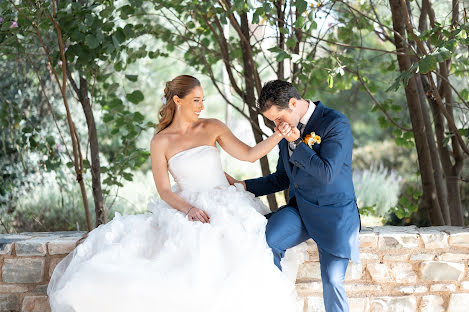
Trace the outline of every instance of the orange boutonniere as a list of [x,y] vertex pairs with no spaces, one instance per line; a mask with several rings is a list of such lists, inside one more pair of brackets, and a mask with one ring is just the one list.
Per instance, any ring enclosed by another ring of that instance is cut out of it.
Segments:
[[315,134],[315,132],[311,132],[311,134],[306,135],[304,139],[304,143],[306,143],[311,149],[314,144],[320,144],[321,142],[321,138],[320,136]]

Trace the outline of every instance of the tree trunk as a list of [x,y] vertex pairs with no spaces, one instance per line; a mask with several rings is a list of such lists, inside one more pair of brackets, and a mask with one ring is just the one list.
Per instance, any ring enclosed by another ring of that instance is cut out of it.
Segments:
[[[444,225],[444,219],[440,207],[436,198],[437,194],[434,181],[432,164],[425,132],[425,126],[418,93],[417,88],[415,74],[409,80],[405,88],[406,97],[414,135],[419,164],[420,173],[423,191],[423,200],[421,208],[429,211],[430,219],[433,225]],[[394,33],[394,37],[397,51],[401,52],[407,52],[402,38],[406,38],[405,29],[405,22],[400,1],[398,0],[389,0],[392,16],[393,28],[400,36]],[[411,64],[409,56],[405,53],[405,55],[397,55],[399,66],[401,72],[406,71],[410,68]]]
[[[282,6],[282,0],[276,0],[274,4],[276,8],[277,11],[277,15],[278,19],[277,24],[279,30],[284,27],[284,17],[285,19],[284,12]],[[278,61],[277,79],[282,80],[283,80],[285,75],[284,70],[284,62],[283,60],[279,62]],[[279,35],[278,46],[280,49],[284,49],[285,39],[285,35],[281,32],[279,31]]]
[[88,95],[88,87],[87,80],[80,76],[80,90],[79,99],[83,109],[87,122],[89,139],[91,159],[92,189],[95,207],[96,220],[95,221],[96,227],[107,222],[107,216],[104,205],[101,186],[101,178],[99,152],[99,146],[96,126],[93,113]]
[[[251,62],[255,62],[249,58],[249,55],[246,50],[251,48],[251,46],[247,46],[241,39],[241,45],[243,53],[243,64],[246,87],[246,96],[245,100],[248,105],[249,109],[249,115],[252,120],[258,125],[258,113],[254,109],[256,106],[255,89],[256,87],[254,79],[253,67],[251,66]],[[246,12],[241,15],[241,30],[244,36],[249,40],[250,36],[249,31],[249,26]],[[260,159],[262,175],[266,175],[270,174],[269,162],[266,155]],[[267,197],[271,211],[276,211],[278,208],[277,202],[274,194],[267,195]],[[263,140],[262,134],[261,134],[253,128],[253,132],[255,137],[256,144]]]

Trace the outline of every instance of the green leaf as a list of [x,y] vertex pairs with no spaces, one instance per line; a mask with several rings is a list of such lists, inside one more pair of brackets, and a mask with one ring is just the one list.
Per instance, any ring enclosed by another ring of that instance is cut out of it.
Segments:
[[133,175],[130,173],[124,172],[123,175],[124,179],[128,181],[132,181],[133,179]]
[[392,132],[392,134],[396,137],[401,137],[402,135],[402,130],[398,129],[394,129]]
[[103,122],[107,123],[113,120],[114,119],[114,115],[112,114],[105,114],[103,117]]
[[286,46],[291,49],[295,47],[297,43],[297,41],[294,37],[290,37],[286,42]]
[[333,88],[334,83],[334,79],[332,75],[328,75],[328,80],[327,80],[329,88]]
[[300,15],[296,21],[295,20],[294,27],[296,28],[300,28],[298,29],[302,28],[305,22],[305,19],[303,15],[301,15],[301,17]]
[[133,120],[137,122],[141,122],[144,121],[145,117],[140,113],[138,112],[134,112],[133,116],[134,114]]
[[91,34],[87,34],[85,38],[85,43],[90,49],[94,49],[98,47],[99,45],[99,43],[96,37]]
[[391,109],[396,112],[400,112],[402,109],[403,108],[399,105],[393,105],[392,104]]
[[289,35],[287,34],[289,33],[287,28],[282,27],[282,28],[279,29],[280,33],[281,33],[285,35]]
[[298,12],[301,13],[305,12],[307,7],[307,1],[303,0],[297,0],[295,3],[295,5],[297,9]]
[[142,92],[140,90],[136,90],[131,93],[127,94],[126,95],[126,99],[131,102],[135,104],[137,104],[142,101],[144,100],[144,96]]
[[138,75],[125,75],[125,77],[129,80],[133,82],[136,82],[138,78]]
[[378,118],[378,122],[381,128],[385,129],[389,127],[388,122],[384,116],[379,116]]
[[[437,62],[442,62],[447,60],[451,58],[452,54],[451,53],[447,48],[443,47],[441,47],[432,54],[435,56]],[[436,69],[436,66],[435,67]]]
[[419,69],[422,74],[425,74],[436,69],[437,65],[437,59],[432,55],[430,54],[425,56],[420,60],[419,65]]
[[409,140],[413,138],[414,136],[414,135],[412,131],[408,131],[404,133],[404,138],[407,140]]

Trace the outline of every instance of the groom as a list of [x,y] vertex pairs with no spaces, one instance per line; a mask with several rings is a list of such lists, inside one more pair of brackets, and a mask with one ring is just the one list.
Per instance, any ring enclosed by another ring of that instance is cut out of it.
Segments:
[[[294,131],[279,143],[279,157],[276,172],[260,178],[243,181],[246,190],[259,196],[289,189],[289,199],[287,204],[274,213],[270,214],[266,229],[266,239],[273,252],[275,264],[281,269],[280,262],[286,250],[310,238],[317,243],[319,255],[325,307],[327,312],[348,311],[348,304],[344,286],[344,279],[349,260],[359,263],[359,246],[358,235],[360,228],[360,221],[352,179],[352,146],[353,140],[348,119],[341,113],[325,106],[320,101],[314,102],[302,99],[295,87],[287,81],[275,80],[265,84],[258,100],[258,107],[265,117],[274,122],[281,131],[282,125],[289,124]],[[311,147],[303,141],[304,137],[313,132],[320,137],[320,143],[316,143]]]

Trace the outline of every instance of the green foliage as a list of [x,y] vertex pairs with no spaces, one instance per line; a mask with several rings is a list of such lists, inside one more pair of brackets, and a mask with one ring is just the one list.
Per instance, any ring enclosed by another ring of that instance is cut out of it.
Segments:
[[383,165],[374,166],[370,169],[360,170],[362,171],[355,170],[354,173],[353,178],[357,199],[358,206],[360,209],[360,213],[367,215],[371,214],[375,216],[385,217],[397,203],[401,185],[400,186],[401,178],[396,173],[387,169]]
[[[101,104],[94,107],[95,122],[98,126],[103,123],[108,126],[99,131],[100,150],[104,153],[104,159],[101,159],[102,169],[105,173],[103,194],[109,193],[111,186],[121,186],[121,176],[128,181],[132,179],[131,171],[141,166],[149,158],[149,153],[136,147],[136,139],[142,132],[153,128],[154,124],[145,120],[145,116],[137,111],[135,105],[143,102],[145,98],[142,91],[138,89],[138,75],[125,72],[127,65],[147,56],[146,46],[142,45],[136,48],[128,44],[148,31],[143,24],[134,23],[133,15],[141,14],[145,9],[141,1],[132,1],[122,6],[114,1],[89,1],[83,4],[69,0],[60,1],[54,18],[60,28],[62,39],[65,45],[65,59],[69,70],[79,89],[82,79],[88,82],[88,90],[91,101]],[[18,13],[8,1],[0,2],[1,21],[0,26],[0,52],[2,64],[6,64],[11,72],[16,64],[21,64],[21,74],[7,82],[11,91],[2,90],[1,107],[2,113],[0,117],[4,128],[2,142],[5,153],[13,154],[11,162],[21,160],[24,147],[29,151],[40,156],[40,165],[46,170],[58,170],[62,167],[73,168],[73,162],[68,157],[52,121],[50,108],[45,104],[49,100],[57,120],[64,120],[62,105],[55,80],[49,76],[48,62],[50,57],[52,67],[61,80],[62,60],[57,38],[57,31],[50,19],[52,10],[51,3],[32,3],[25,1],[17,3]],[[0,193],[12,195],[18,188],[11,183],[23,183],[17,180],[20,176],[18,166],[14,175],[7,173],[9,167],[2,167],[2,185]],[[43,96],[37,76],[38,74],[48,93],[47,100]],[[67,123],[63,123],[62,133],[66,135],[66,145],[70,144]],[[112,68],[123,73],[125,79],[113,77]],[[81,135],[82,151],[86,151],[87,135]],[[40,101],[42,118],[38,118],[37,110],[33,104]],[[31,117],[20,115],[20,111],[34,111]],[[84,162],[85,173],[89,170],[90,164],[86,158]],[[127,93],[125,89],[127,83],[132,85],[133,91]],[[19,77],[23,77],[24,83],[11,84]],[[33,21],[37,24],[40,37],[37,36]],[[18,27],[8,27],[17,21]],[[28,167],[23,164],[23,171],[28,172]],[[47,48],[46,55],[40,39]],[[68,80],[68,91],[73,90]],[[8,137],[15,138],[10,141],[4,139]],[[95,118],[102,115],[102,121]],[[153,56],[159,52],[153,50]],[[75,98],[81,97],[75,93]],[[75,121],[80,117],[75,115]]]

